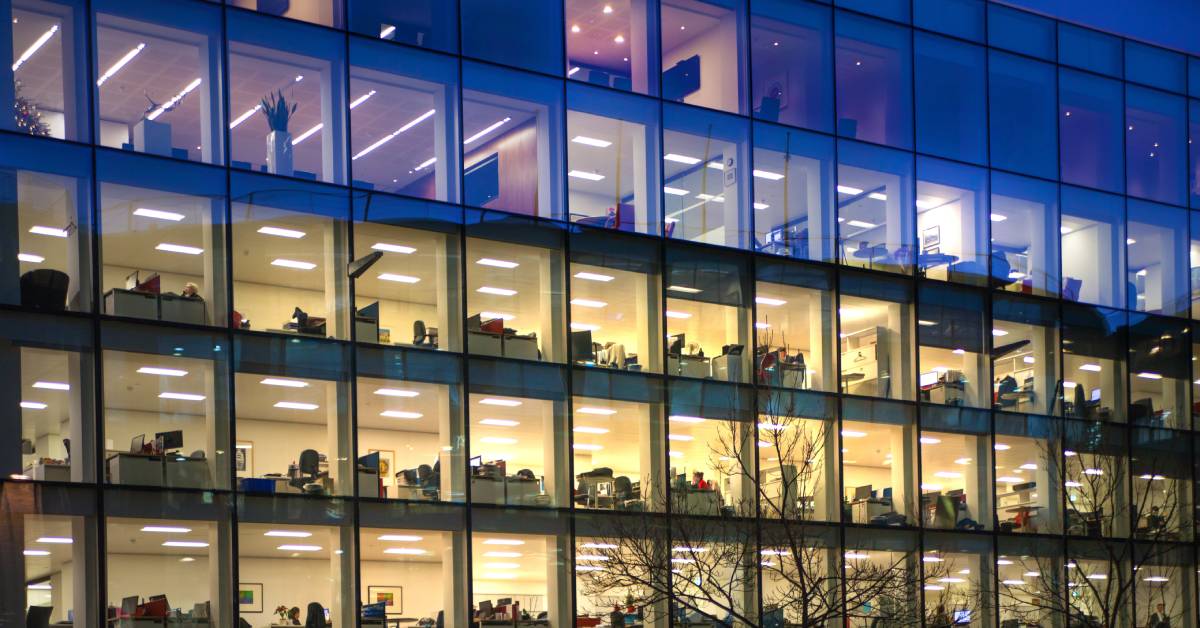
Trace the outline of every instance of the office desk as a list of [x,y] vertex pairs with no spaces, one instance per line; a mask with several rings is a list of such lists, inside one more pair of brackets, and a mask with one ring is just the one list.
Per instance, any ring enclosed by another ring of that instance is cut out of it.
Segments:
[[855,500],[851,502],[851,519],[853,523],[868,524],[874,517],[886,514],[892,511],[890,499],[869,498],[865,499]]
[[484,503],[500,505],[532,505],[541,497],[540,493],[539,484],[536,480],[522,480],[511,477],[502,480],[486,477],[471,477],[472,501],[476,503]]
[[207,458],[193,458],[176,454],[148,454],[124,452],[110,453],[105,461],[110,483],[117,484],[159,486],[178,488],[212,488],[212,483]]
[[711,362],[709,358],[693,356],[668,355],[668,374],[696,378],[707,379],[712,376]]
[[721,496],[716,490],[698,490],[689,488],[682,491],[676,490],[672,493],[676,511],[692,515],[719,515],[721,507]]
[[42,481],[52,481],[67,482],[71,481],[70,465],[63,463],[49,463],[37,462],[23,469],[23,474],[35,480]]

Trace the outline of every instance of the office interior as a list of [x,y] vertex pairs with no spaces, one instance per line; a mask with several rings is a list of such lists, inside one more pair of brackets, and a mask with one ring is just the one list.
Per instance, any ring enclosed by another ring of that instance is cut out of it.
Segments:
[[913,358],[912,326],[912,306],[907,303],[860,297],[843,292],[839,304],[840,327],[839,334],[841,391],[849,394],[901,399],[912,399],[911,383]]
[[565,402],[556,399],[522,398],[471,392],[468,396],[470,422],[469,433],[471,500],[476,503],[535,506],[565,506],[571,485],[567,473],[567,448],[570,437],[561,426],[565,425]]
[[38,50],[38,54],[13,65],[14,81],[19,82],[22,96],[37,98],[48,136],[60,139],[79,140],[86,129],[88,115],[86,98],[80,98],[82,84],[86,83],[86,62],[81,57],[82,51],[63,42],[77,42],[81,36],[73,11],[64,7],[48,7],[33,3],[14,3],[11,9],[14,26],[11,37],[14,51],[24,51],[29,49],[49,31],[62,35],[47,37]]
[[743,247],[750,228],[745,209],[751,195],[744,181],[743,164],[749,163],[748,129],[744,121],[712,111],[696,111],[668,106],[665,118],[672,122],[663,129],[663,179],[665,236],[725,246]]
[[467,320],[466,324],[467,350],[475,354],[554,362],[562,362],[566,351],[556,340],[564,335],[565,314],[563,310],[564,264],[561,253],[540,247],[479,238],[467,238],[466,268]]
[[670,415],[667,424],[669,480],[671,484],[671,511],[693,515],[715,515],[753,512],[756,500],[751,480],[754,476],[755,462],[754,446],[763,444],[756,439],[757,432],[753,423],[729,419],[708,418],[685,415]]
[[[457,609],[454,602],[465,596],[467,545],[462,532],[421,529],[404,529],[373,527],[361,527],[359,533],[359,562],[360,600],[364,606],[382,604],[383,615],[392,617],[429,618],[448,626],[460,625],[464,618],[459,616],[467,609]],[[373,625],[372,619],[363,617],[363,625]]]
[[[885,623],[886,618],[920,617],[918,593],[903,584],[917,577],[921,568],[919,554],[911,546],[915,540],[906,536],[894,539],[868,539],[855,535],[848,538],[844,553],[843,574],[846,580],[845,589],[847,614],[846,625],[855,628],[868,628],[873,624]],[[879,587],[879,579],[894,582],[895,586]]]
[[1063,454],[1066,468],[1064,486],[1066,495],[1065,528],[1068,534],[1092,537],[1128,535],[1129,531],[1131,506],[1128,468],[1118,454],[1116,440],[1118,433],[1108,431],[1094,437],[1094,443],[1079,443],[1068,437]]
[[[620,257],[615,251],[612,258],[579,254],[578,261],[571,264],[570,292],[570,346],[572,363],[587,366],[596,366],[628,371],[658,373],[662,371],[662,348],[660,328],[660,288],[657,275],[650,263]],[[584,263],[593,260],[601,264]]]
[[1038,307],[1024,313],[1019,307],[1010,309],[1001,304],[995,304],[993,310],[991,359],[992,377],[991,395],[993,407],[1003,411],[1049,415],[1055,412],[1060,391],[1046,388],[1056,380],[1058,371],[1058,335],[1053,316],[1041,317],[1050,312],[1040,312]]
[[987,204],[985,171],[953,166],[936,160],[923,158],[918,163],[918,177],[915,203],[918,246],[916,257],[917,267],[926,277],[989,286],[991,276],[1000,285],[1010,280],[1011,271],[1005,271],[1000,257],[995,257],[989,270],[988,221],[983,214]]
[[[845,154],[839,154],[837,194],[837,219],[839,226],[839,260],[844,264],[855,267],[907,273],[913,261],[912,224],[911,212],[907,210],[911,203],[908,187],[911,176],[911,164],[905,163],[902,170],[880,170],[898,157],[885,149],[868,150],[857,146],[846,146]],[[853,165],[877,161],[878,165],[871,167]]]
[[[353,603],[355,544],[354,534],[350,526],[309,524],[242,523],[238,526],[237,543],[237,559],[239,602],[239,617],[248,621],[253,628],[265,628],[283,623],[274,611],[279,606],[300,608],[300,621],[304,622],[310,604],[318,604],[331,625],[354,625],[358,611]],[[390,556],[377,553],[369,554],[360,549],[358,559],[362,561],[364,575],[388,565],[382,560]]]
[[503,621],[507,624],[559,626],[571,615],[571,593],[560,574],[565,573],[570,548],[565,538],[543,535],[487,532],[476,532],[471,539],[472,582],[471,610],[483,626],[489,621]]
[[788,518],[800,518],[817,521],[836,521],[839,514],[834,496],[838,494],[839,460],[836,422],[817,418],[797,418],[786,412],[779,415],[764,413],[759,415],[757,434],[758,459],[757,474],[760,517],[773,519]]
[[988,459],[989,437],[985,434],[964,432],[956,433],[924,430],[918,439],[921,453],[921,518],[924,525],[931,528],[980,530],[992,528],[991,494],[993,483],[986,460]]
[[665,0],[660,8],[661,42],[662,96],[664,100],[675,101],[730,112],[745,112],[748,95],[737,77],[742,74],[745,61],[739,51],[744,48],[747,28],[743,12],[731,9],[726,4],[701,0]]
[[[753,245],[755,249],[774,254],[805,259],[832,260],[833,212],[830,158],[832,142],[822,137],[792,129],[755,123],[754,130],[753,209],[755,230]],[[763,96],[763,101],[782,98]]]
[[624,400],[573,397],[572,450],[574,474],[572,500],[576,508],[588,508],[637,511],[646,510],[661,510],[660,496],[656,498],[654,487],[661,486],[662,453],[661,418],[655,405]]
[[654,111],[644,102],[569,85],[567,121],[568,220],[582,224],[643,233],[658,233],[657,195],[650,184],[657,172],[656,164],[661,154],[654,139],[647,131],[654,128]]
[[649,48],[650,34],[646,31],[647,14],[653,7],[637,0],[622,0],[606,3],[602,9],[588,0],[565,0],[564,7],[566,33],[566,69],[568,78],[588,83],[641,93],[654,93],[657,89],[657,78],[650,66],[658,60],[651,58]]
[[1126,408],[1122,407],[1122,400],[1126,399],[1126,363],[1115,343],[1119,336],[1116,330],[1108,328],[1081,326],[1064,326],[1063,333],[1062,380],[1063,416],[1101,420],[1126,420]]
[[927,535],[925,550],[921,557],[921,567],[926,584],[922,585],[923,605],[925,616],[930,624],[948,619],[955,625],[981,627],[994,625],[991,615],[994,611],[991,605],[994,571],[990,544],[978,543],[975,539],[944,536]]
[[8,565],[14,568],[9,573],[15,582],[25,582],[23,594],[27,605],[49,607],[48,622],[71,625],[77,612],[82,617],[92,605],[89,583],[89,565],[94,566],[94,561],[89,561],[89,551],[95,551],[89,545],[95,541],[95,534],[88,534],[89,526],[87,518],[80,516],[29,513],[11,516],[5,521],[13,526],[14,540],[22,553]]
[[1149,558],[1137,570],[1138,579],[1135,583],[1133,601],[1138,615],[1137,622],[1143,617],[1148,621],[1151,614],[1165,615],[1170,625],[1195,626],[1193,618],[1196,604],[1190,592],[1194,590],[1195,578],[1190,567],[1185,567],[1186,563],[1185,553],[1177,549],[1171,549]]
[[1130,423],[1186,430],[1189,414],[1188,380],[1191,374],[1187,367],[1191,364],[1187,323],[1162,318],[1131,314],[1129,329],[1129,394],[1128,419]]
[[91,247],[86,233],[90,220],[90,203],[83,179],[55,174],[18,169],[5,185],[15,197],[15,211],[5,212],[4,242],[6,250],[17,250],[15,265],[10,267],[14,260],[5,260],[5,267],[14,281],[19,277],[38,278],[38,282],[45,287],[37,298],[45,307],[65,306],[67,310],[80,311],[89,309],[92,301],[90,272],[86,270],[90,263]]
[[5,388],[5,395],[17,397],[20,409],[20,474],[34,480],[82,482],[91,479],[93,473],[89,465],[94,460],[90,444],[94,442],[91,396],[93,371],[90,354],[31,345],[14,347],[4,352],[4,361],[15,368],[18,375]]
[[834,387],[828,376],[833,372],[835,356],[832,349],[834,303],[829,292],[817,289],[759,280],[756,285],[755,312],[756,348],[754,358],[755,382],[785,388],[821,390],[829,390]]
[[887,416],[887,420],[902,421],[893,423],[844,420],[841,427],[842,447],[841,451],[843,495],[843,519],[862,524],[889,525],[915,525],[920,515],[914,493],[917,484],[915,458],[915,427],[909,422]]
[[1061,545],[1051,540],[1033,540],[1002,538],[997,551],[996,566],[999,600],[998,607],[1000,622],[1018,626],[1043,625],[1054,620],[1055,614],[1052,609],[1045,608],[1044,600],[1047,595],[1061,596],[1061,588],[1065,582],[1055,586],[1055,581],[1042,579],[1043,573],[1061,573],[1065,570]]
[[1123,222],[1098,215],[1074,215],[1065,206],[1061,217],[1060,236],[1062,287],[1061,294],[1064,299],[1121,308],[1125,302],[1126,286],[1118,270],[1123,267],[1125,253],[1128,243]]
[[1173,316],[1186,316],[1189,309],[1187,294],[1191,271],[1185,273],[1187,252],[1189,244],[1187,220],[1188,214],[1182,210],[1131,201],[1127,209],[1128,215],[1126,242],[1126,281],[1131,302],[1126,305],[1130,310]]
[[667,374],[672,375],[732,382],[749,382],[751,357],[747,349],[751,339],[748,302],[745,293],[742,267],[735,263],[681,259],[668,264],[665,309],[667,342]]
[[1062,472],[1059,468],[1059,452],[1045,440],[1012,434],[997,434],[993,445],[996,519],[999,529],[1004,532],[1055,534],[1062,530],[1059,504],[1062,499],[1062,489],[1057,484]]
[[1057,295],[1060,287],[1058,267],[1060,236],[1056,237],[1054,232],[1057,219],[1057,185],[1020,179],[999,174],[992,179],[990,218],[992,260],[998,262],[1002,256],[1008,270],[1007,277],[1001,277],[993,271],[993,279],[1008,279],[1003,285],[1004,290],[1028,294]]
[[947,290],[940,286],[930,286],[921,290],[917,326],[920,400],[928,403],[972,407],[988,407],[991,403],[991,388],[988,384],[988,347],[984,329],[983,302],[978,293]]

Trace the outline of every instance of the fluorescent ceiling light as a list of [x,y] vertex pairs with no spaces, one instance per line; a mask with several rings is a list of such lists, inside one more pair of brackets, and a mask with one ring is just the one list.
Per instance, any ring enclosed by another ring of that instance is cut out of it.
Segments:
[[491,258],[481,258],[475,262],[476,264],[500,268],[509,269],[515,268],[519,266],[519,263],[511,261]]
[[305,270],[311,270],[315,268],[316,264],[312,263],[287,259],[281,258],[277,258],[271,262],[272,265],[277,266],[294,269]]
[[775,181],[785,178],[785,175],[764,170],[754,169],[752,173],[754,177]]
[[1026,463],[1019,466],[1018,468],[1024,470],[1037,470],[1037,465],[1034,463]]
[[353,109],[360,105],[367,100],[376,94],[376,90],[371,90],[367,93],[359,97],[351,102],[349,106],[350,109]]
[[993,222],[1001,222],[1007,219],[1006,215],[995,213],[990,213],[990,220]]
[[50,556],[51,552],[44,550],[35,550],[27,549],[23,551],[23,556]]
[[148,525],[141,528],[140,532],[159,533],[173,533],[186,534],[191,532],[192,528],[173,526],[164,526]]
[[713,160],[706,163],[706,167],[713,169],[720,170],[724,171],[724,165],[721,161]]
[[436,109],[431,109],[410,121],[395,131],[378,140],[353,156],[352,160],[356,160],[368,154],[403,133],[432,116],[436,113]]
[[383,396],[407,398],[417,397],[420,393],[417,391],[401,389],[383,388],[379,388],[374,391],[374,394]]
[[691,193],[687,190],[668,186],[664,186],[663,189],[664,193],[671,195],[680,196],[686,196]]
[[49,30],[44,33],[20,55],[16,61],[12,66],[12,71],[15,72],[38,51],[41,47],[45,45],[49,40],[59,29],[59,25],[55,24]]
[[944,199],[937,197],[929,197],[925,199],[919,199],[915,201],[915,204],[918,209],[931,209],[945,203]]
[[1152,380],[1160,380],[1164,378],[1161,374],[1149,372],[1141,372],[1136,375],[1140,378]]
[[994,449],[998,451],[1003,451],[1011,449],[1011,445],[1006,444],[1002,443],[994,443]]
[[869,434],[861,431],[851,430],[847,430],[843,429],[841,432],[841,435],[846,438],[861,438],[865,437]]
[[378,275],[378,279],[382,280],[400,283],[413,284],[418,283],[421,279],[413,276],[390,273],[382,273]]
[[387,39],[395,32],[396,28],[394,25],[388,25],[382,29],[380,33],[380,39]]
[[387,418],[402,419],[418,419],[424,415],[418,412],[394,410],[385,410],[379,415]]
[[761,297],[756,297],[755,302],[758,304],[772,306],[781,306],[786,304],[788,302],[785,300],[768,297],[763,297],[759,296]]
[[603,449],[602,445],[593,444],[575,443],[572,448],[583,451],[597,451]]
[[178,93],[166,102],[161,105],[154,111],[146,116],[146,119],[152,121],[156,119],[176,105],[187,95],[198,87],[202,83],[202,79],[198,77],[193,80]]
[[171,392],[162,392],[159,396],[160,399],[182,400],[187,401],[202,401],[206,399],[205,395]]
[[583,179],[591,181],[601,181],[606,177],[600,174],[577,170],[572,170],[568,172],[568,176],[570,177]]
[[568,77],[572,76],[578,72],[579,72],[581,68],[577,66],[575,66],[570,68],[568,72]]
[[687,165],[693,165],[700,163],[700,159],[688,156],[672,153],[668,153],[664,155],[663,160],[670,161]]
[[993,336],[1002,337],[1008,335],[1009,333],[1008,331],[1000,329],[993,329],[992,332]]
[[319,408],[318,404],[299,402],[281,401],[274,404],[274,407],[283,409],[306,410],[315,410]]
[[569,326],[571,330],[576,331],[596,331],[602,328],[598,325],[578,322],[571,322]]
[[305,545],[285,544],[277,547],[278,550],[286,551],[305,552],[311,552],[320,551],[323,547],[312,545]]
[[945,471],[938,471],[934,473],[935,477],[946,479],[958,479],[963,477],[963,474],[959,472]]
[[43,410],[47,408],[48,404],[42,402],[30,401],[21,401],[19,405],[24,409],[39,410]]
[[292,145],[295,146],[302,142],[321,130],[323,127],[323,123],[318,123],[318,124],[310,128],[292,140]]
[[23,262],[32,263],[41,263],[45,261],[44,257],[38,255],[25,253],[18,253],[17,257],[19,261]]
[[258,229],[256,233],[294,239],[299,239],[305,237],[306,233],[302,231],[270,226],[263,226]]
[[517,294],[516,290],[495,287],[487,286],[482,286],[476,290],[480,293],[501,296],[512,296]]
[[579,135],[570,140],[573,142],[600,148],[606,148],[610,146],[612,142],[600,139]]
[[495,538],[483,541],[483,545],[492,545],[515,546],[525,545],[525,540],[501,539]]
[[696,197],[706,201],[721,202],[723,203],[725,199],[724,199],[723,195],[713,195],[705,193],[698,193]]
[[269,537],[301,538],[307,538],[312,536],[312,532],[287,530],[271,530],[264,533],[264,536]]
[[607,306],[607,302],[595,300],[579,298],[570,300],[571,304],[583,307],[594,308],[602,308]]
[[201,248],[169,243],[159,243],[155,248],[160,251],[178,253],[192,255],[200,255],[205,251]]
[[589,549],[618,549],[618,545],[610,543],[605,543],[587,542],[589,543],[584,543],[579,547]]
[[488,398],[484,398],[478,402],[482,405],[488,405],[506,407],[519,407],[523,402],[517,400],[494,398]]
[[305,388],[309,386],[308,382],[298,380],[278,378],[265,378],[259,382],[264,385],[292,388]]
[[574,275],[575,278],[586,280],[604,282],[608,282],[614,279],[612,276],[595,273],[585,272],[579,272]]
[[1136,240],[1132,238],[1128,238],[1127,237],[1126,242],[1127,245],[1131,245],[1136,244]]
[[516,318],[514,314],[488,311],[481,311],[480,316],[485,319],[500,319],[506,321],[512,320]]
[[919,442],[923,444],[938,444],[942,442],[941,439],[936,438],[932,437],[923,436],[919,438]]
[[381,541],[400,542],[418,542],[423,540],[422,536],[402,534],[384,534],[376,538]]
[[610,416],[617,413],[615,409],[585,406],[576,409],[575,413],[580,414]]
[[464,146],[472,143],[502,126],[511,120],[511,118],[506,116],[506,117],[490,125],[467,139],[463,142]]
[[703,291],[700,289],[685,286],[671,285],[666,288],[667,291],[681,292],[687,294],[695,294]]
[[849,226],[867,229],[874,228],[878,225],[868,222],[859,220],[850,220],[845,223]]
[[692,317],[690,313],[667,310],[665,313],[665,317],[673,319],[688,319]]
[[29,229],[29,232],[35,234],[63,238],[69,237],[69,234],[66,230],[47,226],[35,225]]
[[514,427],[519,425],[519,421],[507,419],[493,418],[484,418],[479,421],[479,424],[484,425],[500,427]]
[[755,202],[753,204],[754,209],[760,210],[764,210],[770,207],[767,203]]
[[66,383],[41,381],[37,381],[32,384],[32,388],[39,389],[54,390],[65,391],[70,390],[70,385]]
[[480,439],[480,443],[502,445],[511,445],[518,443],[517,439],[505,437],[484,437]]
[[682,434],[668,434],[668,440],[682,442],[689,442],[694,440],[693,436]]
[[143,217],[176,222],[183,220],[186,215],[179,213],[159,210],[148,208],[138,208],[134,210],[133,215]]
[[40,537],[34,542],[45,544],[73,544],[73,539],[69,537]]
[[426,550],[418,548],[388,548],[384,550],[384,554],[399,555],[423,555],[427,553]]
[[436,161],[436,157],[431,157],[414,168],[414,171],[418,171],[423,169],[435,163]]
[[1088,363],[1082,365],[1078,367],[1080,370],[1092,372],[1100,372],[1102,369],[1100,365],[1092,363]]
[[587,426],[575,426],[572,432],[584,434],[601,435],[609,433],[610,430],[606,428]]
[[868,194],[868,198],[881,201],[887,201],[887,195],[883,193],[876,192],[872,192]]
[[401,254],[413,254],[417,249],[412,247],[385,243],[374,243],[371,248],[376,250]]
[[857,195],[862,194],[863,190],[858,188],[842,185],[837,185],[836,188],[837,192],[849,195]]
[[700,423],[706,420],[705,418],[701,417],[685,415],[670,415],[667,420],[672,421],[693,424]]
[[162,547],[196,548],[204,548],[209,547],[209,543],[201,541],[166,541],[162,543]]
[[146,47],[146,43],[139,43],[137,46],[129,51],[103,73],[97,81],[97,85],[101,86],[119,71],[135,57]]

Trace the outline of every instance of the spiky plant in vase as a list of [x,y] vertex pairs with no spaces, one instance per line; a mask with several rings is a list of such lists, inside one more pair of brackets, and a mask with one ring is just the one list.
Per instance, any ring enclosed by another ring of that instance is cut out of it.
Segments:
[[50,136],[50,127],[42,120],[42,116],[36,104],[21,94],[22,84],[19,80],[15,82],[14,115],[18,131],[38,136]]
[[293,174],[293,161],[292,138],[288,130],[288,124],[297,107],[296,103],[287,101],[281,90],[261,99],[260,110],[266,118],[270,131],[267,137],[267,167],[269,172],[289,176]]

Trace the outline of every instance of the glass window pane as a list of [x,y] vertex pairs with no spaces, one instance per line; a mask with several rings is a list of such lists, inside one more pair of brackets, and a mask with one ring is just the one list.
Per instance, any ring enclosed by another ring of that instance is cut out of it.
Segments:
[[[381,523],[388,527],[360,527],[358,539],[358,568],[363,585],[359,587],[359,596],[365,610],[382,602],[384,615],[430,618],[442,617],[445,626],[460,626],[469,621],[464,615],[471,609],[465,601],[466,586],[465,534],[460,530],[429,529],[418,525],[432,525],[433,521],[414,521],[415,507],[407,510],[380,511]],[[450,514],[436,511],[426,517],[451,519]],[[372,619],[364,618],[364,623],[370,623]]]
[[1187,59],[1184,55],[1161,48],[1147,45],[1134,41],[1125,41],[1125,49],[1126,79],[1155,87],[1176,92],[1185,92],[1187,79],[1186,74]]
[[1158,617],[1158,621],[1187,628],[1192,628],[1196,625],[1190,595],[1195,582],[1195,567],[1193,554],[1178,548],[1140,547],[1136,548],[1135,560],[1138,565],[1138,576],[1135,580],[1134,602],[1138,609],[1147,609],[1151,623]]
[[835,482],[838,472],[837,422],[833,398],[785,391],[770,391],[759,396],[758,421],[758,441],[759,479],[763,488],[759,497],[760,517],[775,519],[795,519],[819,521],[837,521],[839,517]]
[[1056,22],[1052,19],[1017,9],[989,2],[987,8],[988,40],[990,45],[1053,61],[1056,56],[1056,35],[1055,26]]
[[1131,422],[1158,427],[1186,429],[1190,426],[1189,408],[1189,372],[1191,349],[1187,323],[1173,319],[1130,313],[1129,340],[1130,404],[1129,417]]
[[836,387],[832,378],[835,357],[833,344],[834,308],[833,280],[830,274],[819,269],[805,267],[783,262],[762,260],[756,265],[757,279],[755,297],[756,323],[755,381],[759,384],[787,388],[833,391]]
[[91,257],[91,207],[90,160],[86,149],[74,146],[49,144],[25,138],[0,138],[0,190],[9,209],[1,214],[0,248],[10,253],[0,258],[0,302],[49,311],[90,311],[92,302]]
[[1055,419],[1014,415],[997,417],[995,442],[993,446],[995,454],[996,516],[1000,531],[1021,534],[1059,534],[1062,528],[1062,471],[1060,465],[1061,429]]
[[1056,79],[1054,66],[997,52],[990,52],[989,57],[989,132],[991,166],[1055,180],[1058,174],[1057,149],[1058,135],[1055,100]]
[[994,295],[992,305],[993,327],[992,368],[993,390],[993,407],[999,410],[1021,413],[1052,414],[1058,399],[1059,363],[1058,304],[1005,296]]
[[214,163],[223,162],[223,146],[220,119],[220,13],[213,6],[169,3],[119,3],[106,1],[96,4],[96,77],[98,143],[109,147]]
[[576,365],[605,367],[620,370],[660,373],[662,368],[661,296],[659,250],[657,246],[627,239],[618,239],[607,233],[588,230],[571,234],[570,325],[571,362]]
[[1130,309],[1158,314],[1186,316],[1188,311],[1188,279],[1185,260],[1188,254],[1188,211],[1130,199],[1128,203],[1129,222],[1126,242],[1128,259],[1127,280],[1131,294]]
[[748,209],[750,195],[746,166],[749,162],[748,124],[741,119],[713,112],[668,105],[664,108],[663,157],[665,234],[669,237],[734,247],[745,248],[750,229]]
[[228,308],[225,277],[226,271],[224,175],[217,171],[178,164],[153,162],[120,154],[105,158],[98,172],[102,180],[97,194],[100,206],[101,291],[103,295],[103,312],[109,315],[203,325],[224,326]]
[[917,503],[916,451],[917,443],[916,426],[911,408],[893,404],[867,401],[843,405],[842,444],[844,505],[843,522],[880,526],[916,526],[920,518]]
[[[1126,456],[1127,436],[1124,426],[1068,420],[1064,453],[1065,471],[1067,535],[1097,537],[1123,537],[1128,535],[1131,509],[1127,489],[1129,467]],[[1093,572],[1085,563],[1080,568]]]
[[697,516],[713,516],[728,512],[753,512],[754,504],[744,480],[754,467],[753,450],[745,445],[758,434],[753,423],[732,418],[714,418],[677,415],[670,415],[668,420],[669,460],[672,495],[671,511],[677,514]]
[[1124,349],[1126,341],[1126,314],[1121,311],[1104,309],[1092,306],[1064,305],[1062,334],[1063,352],[1063,416],[1105,421],[1123,421],[1125,417],[1126,358]]
[[458,3],[447,3],[440,0],[411,0],[401,3],[379,2],[375,0],[349,0],[349,30],[368,36],[415,46],[431,48],[448,52],[456,52],[458,48]]
[[54,2],[37,0],[15,0],[11,5],[11,63],[6,63],[13,71],[13,83],[0,91],[4,100],[13,102],[14,118],[4,117],[3,127],[19,133],[85,142],[88,137],[88,118],[87,59],[88,51],[85,44],[86,12],[81,1]]
[[913,210],[912,192],[913,162],[910,154],[856,143],[841,141],[838,146],[838,178],[837,187],[839,258],[843,265],[911,274],[914,259],[913,244]]
[[906,400],[913,399],[916,388],[913,378],[915,361],[913,338],[912,301],[911,287],[901,281],[854,274],[842,274],[839,308],[841,367],[841,389],[843,393]]
[[735,113],[746,113],[745,24],[745,0],[663,0],[660,10],[662,63],[661,94],[664,99]]
[[751,57],[753,64],[752,109],[757,119],[830,132],[833,110],[831,17],[828,9],[812,4],[789,3],[781,0],[755,1],[752,6],[751,29]]
[[974,407],[990,406],[986,354],[988,346],[984,326],[984,295],[975,291],[934,284],[921,284],[918,295],[918,348],[920,400],[927,403]]
[[660,230],[658,181],[659,177],[658,103],[647,99],[628,97],[570,83],[568,90],[567,136],[570,140],[567,146],[568,174],[567,184],[569,217],[572,222],[618,230],[657,234]]
[[[273,513],[262,513],[272,515],[262,522],[242,520],[238,527],[237,571],[239,576],[239,595],[248,598],[260,596],[263,613],[251,613],[260,606],[238,606],[244,620],[262,622],[262,617],[282,605],[302,623],[344,625],[356,622],[359,613],[355,602],[355,538],[353,529],[347,522],[329,521],[315,513],[304,516],[275,517]],[[270,583],[280,582],[281,571],[287,574],[288,586],[271,587]],[[337,510],[347,508],[339,503]],[[252,583],[265,583],[257,587]]]
[[1122,77],[1122,40],[1118,37],[1060,22],[1058,26],[1058,56],[1060,64],[1067,65],[1118,78]]
[[1066,187],[1062,189],[1062,213],[1060,231],[1062,257],[1063,297],[1067,300],[1117,307],[1125,304],[1125,282],[1120,281],[1124,264],[1127,245],[1133,245],[1126,237],[1124,226],[1125,207],[1121,198],[1087,190]]
[[836,0],[835,4],[839,6],[885,18],[892,21],[905,22],[909,21],[911,9],[911,0]]
[[1003,259],[992,259],[989,272],[988,238],[990,224],[988,207],[987,174],[984,170],[919,156],[917,164],[917,196],[916,200],[917,230],[921,249],[917,257],[918,266],[924,277],[978,285],[1002,286],[1012,283],[1011,270],[1005,268]]
[[264,2],[256,0],[226,0],[227,4],[264,13],[336,28],[342,28],[343,4],[341,0],[306,0],[302,2]]
[[565,0],[566,51],[567,55],[566,71],[569,78],[626,91],[633,91],[644,94],[656,94],[658,89],[654,66],[658,60],[651,53],[654,39],[647,27],[654,18],[653,5],[635,0],[615,0],[603,3],[602,7],[588,0]]
[[[563,63],[563,40],[555,35],[563,22],[563,4],[561,0],[535,0],[527,2],[495,2],[491,0],[461,0],[461,38],[463,54],[512,66],[521,67],[547,74],[560,74]],[[513,37],[514,33],[540,33],[537,37]]]
[[850,14],[838,13],[836,17],[836,41],[837,133],[841,136],[904,148],[912,148],[912,90],[911,35],[906,29]]
[[916,145],[918,151],[974,163],[984,163],[986,159],[986,52],[984,48],[961,43],[919,32],[915,39],[916,115],[917,138]]
[[1126,168],[1128,191],[1130,195],[1178,205],[1185,205],[1185,181],[1186,157],[1184,148],[1186,111],[1183,98],[1128,85],[1126,89]]
[[919,439],[921,455],[921,486],[923,525],[928,528],[970,530],[990,529],[991,494],[993,483],[987,463],[991,442],[983,422],[978,424],[985,429],[979,431],[947,432],[923,429]]
[[349,338],[345,296],[348,282],[345,268],[348,209],[345,196],[302,182],[283,183],[252,175],[234,177],[232,210],[233,280],[233,327],[322,337]]
[[[540,616],[551,625],[569,625],[572,609],[571,596],[568,588],[558,589],[571,559],[571,543],[564,524],[556,520],[545,525],[522,512],[503,511],[488,518],[506,516],[508,520],[495,521],[494,529],[483,530],[476,523],[471,539],[471,573],[473,598],[467,608],[478,609],[481,618],[491,616],[491,621],[513,621],[512,615],[522,616],[526,613],[535,618]],[[495,603],[505,598],[511,600],[505,604]],[[580,564],[594,564],[585,558]],[[520,557],[511,557],[511,552],[518,552]]]
[[1065,584],[1063,577],[1043,578],[1041,574],[1063,574],[1065,569],[1063,557],[1063,545],[1060,539],[1029,537],[1020,538],[1000,536],[998,540],[997,572],[999,581],[999,608],[1001,621],[1035,624],[1045,622],[1048,616],[1064,616]]
[[829,138],[773,125],[756,123],[754,127],[754,169],[753,173],[754,197],[755,249],[773,254],[831,262],[834,258],[833,177],[833,142]]
[[872,623],[883,625],[890,623],[901,625],[922,623],[920,603],[913,585],[921,581],[920,566],[916,535],[910,532],[866,530],[847,531],[843,568],[846,596],[845,604],[850,626],[857,628],[867,627]]
[[1040,295],[1056,295],[1059,290],[1059,235],[1055,233],[1059,223],[1058,208],[1058,185],[1051,183],[994,172],[991,177],[992,192],[990,213],[992,264],[992,277],[998,281],[1004,279],[1003,268],[1007,267],[1007,281],[1002,288],[1009,291]]
[[925,614],[929,625],[940,625],[939,622],[948,622],[952,625],[989,626],[995,611],[992,589],[996,561],[992,558],[992,544],[984,539],[974,536],[927,533],[924,540],[924,552],[921,563]]
[[[661,451],[652,451],[655,444],[661,444],[662,412],[650,404],[612,399],[603,399],[575,396],[573,400],[572,457],[576,478],[573,502],[577,508],[624,510],[657,509],[662,505],[654,503],[650,486],[661,485],[661,464],[663,459]],[[642,487],[648,488],[643,494]]]
[[561,169],[562,157],[560,131],[563,127],[563,91],[560,82],[542,77],[474,64],[463,64],[463,153],[464,180],[463,200],[466,205],[546,218],[561,218],[562,208]]
[[1130,473],[1133,479],[1134,513],[1136,519],[1135,538],[1153,541],[1189,541],[1192,535],[1194,510],[1191,505],[1189,481],[1191,451],[1187,440],[1171,430],[1139,428],[1133,430],[1133,450],[1130,465]]
[[986,4],[980,0],[913,0],[913,21],[915,26],[982,43],[987,35],[984,30]]
[[[282,23],[253,15],[231,14],[228,20],[230,93],[228,102],[231,162],[234,167],[305,179],[339,183],[343,181],[346,167],[344,127],[345,123],[344,42],[341,37],[307,25]],[[269,116],[265,105],[277,104],[279,115]],[[291,111],[291,115],[282,115],[283,110]]]
[[450,59],[352,38],[350,75],[351,163],[354,187],[391,192],[427,199],[453,202],[458,200],[458,131],[457,66]]
[[1124,191],[1124,179],[1121,175],[1123,148],[1122,88],[1120,82],[1068,70],[1059,70],[1059,96],[1062,181],[1115,192]]
[[743,259],[729,255],[717,255],[707,250],[673,247],[667,250],[665,318],[668,347],[666,372],[670,375],[734,382],[749,382],[749,353],[745,350],[751,341],[749,326],[750,313],[747,268]]

